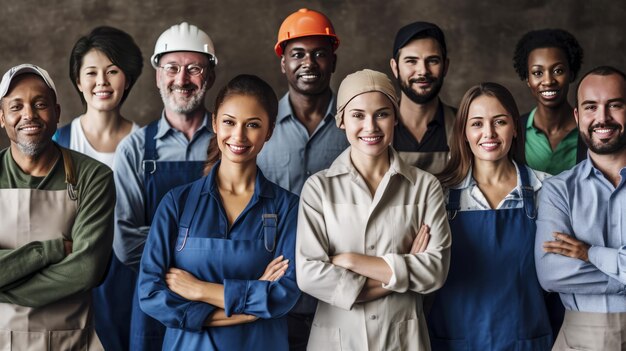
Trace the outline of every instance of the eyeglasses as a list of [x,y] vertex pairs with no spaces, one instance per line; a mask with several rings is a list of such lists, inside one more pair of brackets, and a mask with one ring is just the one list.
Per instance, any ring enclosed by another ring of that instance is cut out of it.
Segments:
[[183,68],[185,72],[191,76],[197,76],[203,73],[205,67],[201,66],[197,64],[191,64],[184,66],[179,64],[173,63],[169,63],[159,67],[163,69],[168,76],[172,77],[176,76]]

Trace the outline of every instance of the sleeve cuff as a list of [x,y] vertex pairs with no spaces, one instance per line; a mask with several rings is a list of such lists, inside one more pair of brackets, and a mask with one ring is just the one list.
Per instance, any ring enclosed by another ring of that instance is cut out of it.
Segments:
[[354,273],[346,269],[343,273],[336,287],[333,292],[332,304],[338,307],[346,310],[350,310],[355,302],[365,283],[366,277]]
[[407,291],[409,286],[408,275],[408,271],[403,255],[393,254],[387,254],[381,257],[389,266],[392,271],[392,276],[388,284],[383,284],[383,288],[396,292],[403,293]]
[[229,317],[233,314],[240,314],[244,313],[247,299],[248,295],[249,286],[249,282],[245,280],[226,279],[224,282],[224,304],[225,314]]
[[58,239],[42,241],[43,255],[44,261],[48,264],[52,264],[57,263],[61,261],[65,258],[65,252],[64,247],[63,240],[64,239],[60,238]]
[[181,330],[182,329],[198,332],[203,330],[205,322],[208,316],[217,308],[209,304],[198,302],[189,304],[185,313],[185,317],[184,321],[185,325],[181,326]]
[[611,248],[596,246],[590,246],[588,253],[589,261],[598,268],[598,269],[607,274],[616,275],[618,274],[618,266],[617,262],[618,256],[618,250]]

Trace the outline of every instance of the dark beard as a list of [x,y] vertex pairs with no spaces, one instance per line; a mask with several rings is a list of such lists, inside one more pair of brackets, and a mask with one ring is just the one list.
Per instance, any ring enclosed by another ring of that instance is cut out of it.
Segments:
[[613,126],[619,128],[619,126],[614,124],[597,124],[589,127],[586,133],[579,132],[583,140],[591,152],[601,155],[605,155],[617,153],[626,147],[626,134],[623,130],[613,142],[606,143],[601,141],[594,143],[590,136],[593,135],[593,129],[601,127]]
[[411,79],[408,86],[398,77],[397,80],[402,92],[412,101],[417,104],[425,104],[431,101],[437,97],[442,87],[443,83],[443,76],[439,79],[425,78],[432,83],[432,90],[425,94],[418,94],[413,90],[411,88],[412,83],[421,81],[417,79]]

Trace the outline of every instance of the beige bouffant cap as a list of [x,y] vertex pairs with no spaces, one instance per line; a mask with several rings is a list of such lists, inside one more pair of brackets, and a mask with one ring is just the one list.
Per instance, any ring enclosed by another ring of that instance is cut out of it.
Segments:
[[387,96],[391,101],[395,110],[397,119],[398,110],[397,97],[395,89],[391,81],[386,74],[369,69],[365,69],[346,76],[340,85],[337,96],[337,112],[335,116],[337,127],[341,125],[345,108],[348,103],[355,97],[361,94],[369,92],[380,92]]

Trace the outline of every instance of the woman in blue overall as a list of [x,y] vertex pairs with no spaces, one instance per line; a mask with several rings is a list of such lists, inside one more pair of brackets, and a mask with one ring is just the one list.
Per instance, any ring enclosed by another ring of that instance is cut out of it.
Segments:
[[277,98],[271,87],[257,76],[239,75],[218,93],[213,116],[213,128],[216,134],[210,145],[205,177],[171,191],[163,198],[154,217],[140,266],[138,289],[141,308],[167,327],[163,346],[165,350],[288,350],[287,323],[283,316],[293,307],[299,296],[293,265],[298,201],[297,197],[267,180],[256,165],[256,156],[271,135],[277,111]]
[[543,293],[536,276],[533,253],[536,215],[535,196],[547,174],[530,169],[525,165],[523,133],[519,123],[519,113],[513,97],[507,89],[497,83],[484,83],[471,88],[462,99],[456,120],[450,162],[438,176],[448,194],[447,208],[453,241],[449,274],[444,287],[435,293],[433,305],[428,317],[429,331],[433,350],[499,350],[534,351],[551,350],[552,335]]
[[[124,118],[121,113],[121,107],[141,73],[143,65],[142,53],[130,35],[123,31],[112,27],[103,26],[95,28],[76,42],[70,54],[70,77],[87,111],[56,132],[54,139],[59,145],[85,154],[113,168],[115,152],[120,141],[126,136],[139,128],[137,124]],[[105,349],[123,351],[129,349],[129,339],[132,301],[137,274],[123,263],[112,252],[107,274],[102,284],[93,290],[94,322],[97,334]]]

